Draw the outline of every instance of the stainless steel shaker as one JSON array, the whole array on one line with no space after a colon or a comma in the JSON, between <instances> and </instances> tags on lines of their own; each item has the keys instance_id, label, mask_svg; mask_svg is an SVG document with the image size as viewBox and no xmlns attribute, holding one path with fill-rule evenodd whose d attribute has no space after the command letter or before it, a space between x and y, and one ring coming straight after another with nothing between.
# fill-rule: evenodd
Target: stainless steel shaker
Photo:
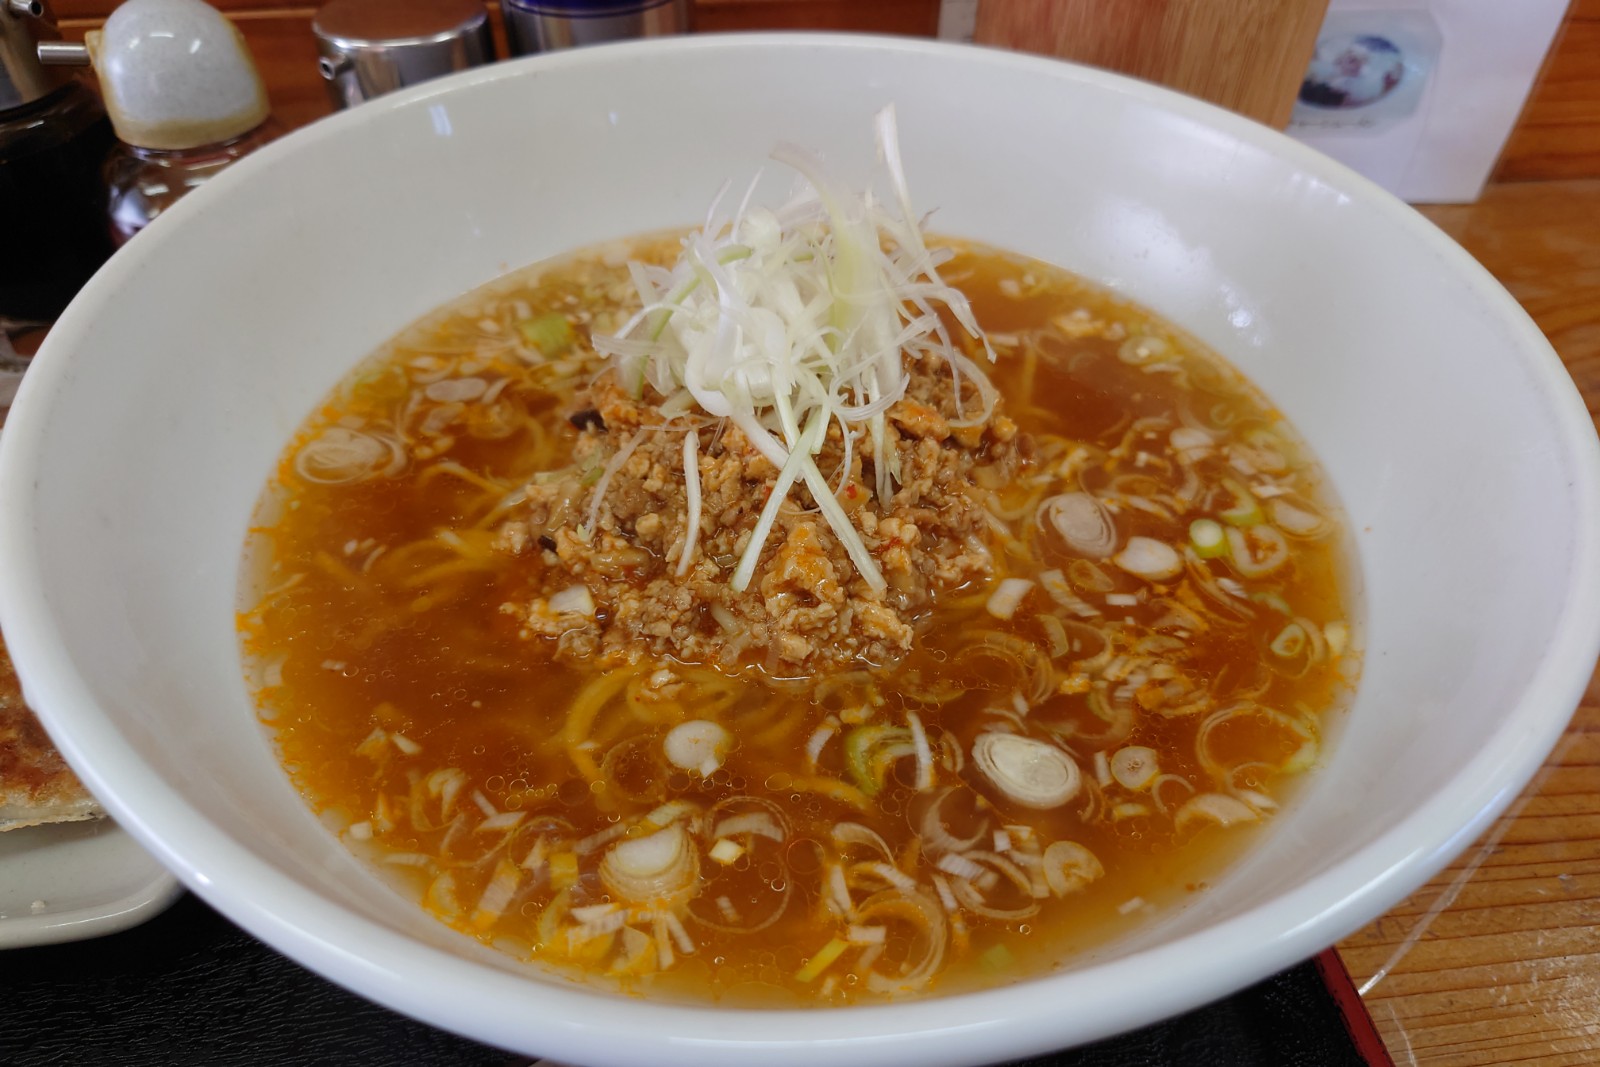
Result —
<instances>
[{"instance_id":1,"label":"stainless steel shaker","mask_svg":"<svg viewBox=\"0 0 1600 1067\"><path fill-rule=\"evenodd\" d=\"M692 0L500 0L512 55L524 55L578 46L632 38L658 36L688 32L692 25Z\"/></svg>"},{"instance_id":2,"label":"stainless steel shaker","mask_svg":"<svg viewBox=\"0 0 1600 1067\"><path fill-rule=\"evenodd\" d=\"M448 73L492 62L496 57L486 9L479 0L334 0L318 10L312 24L319 51L319 68L335 105L341 108Z\"/></svg>"}]
</instances>

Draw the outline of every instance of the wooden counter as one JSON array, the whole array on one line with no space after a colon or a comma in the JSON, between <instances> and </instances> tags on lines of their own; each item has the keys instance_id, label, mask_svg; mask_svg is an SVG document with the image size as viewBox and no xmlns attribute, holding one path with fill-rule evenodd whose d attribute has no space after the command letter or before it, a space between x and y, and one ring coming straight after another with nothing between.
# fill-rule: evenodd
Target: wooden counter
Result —
<instances>
[{"instance_id":1,"label":"wooden counter","mask_svg":"<svg viewBox=\"0 0 1600 1067\"><path fill-rule=\"evenodd\" d=\"M1565 1067L1600 1063L1600 678L1597 674L1563 739L1532 783L1485 835L1430 883L1389 913L1338 947L1396 1064L1450 1067L1507 1064ZM1424 208L1426 214L1488 267L1532 315L1559 352L1594 416L1600 417L1600 180L1493 185L1476 205Z\"/></svg>"}]
</instances>

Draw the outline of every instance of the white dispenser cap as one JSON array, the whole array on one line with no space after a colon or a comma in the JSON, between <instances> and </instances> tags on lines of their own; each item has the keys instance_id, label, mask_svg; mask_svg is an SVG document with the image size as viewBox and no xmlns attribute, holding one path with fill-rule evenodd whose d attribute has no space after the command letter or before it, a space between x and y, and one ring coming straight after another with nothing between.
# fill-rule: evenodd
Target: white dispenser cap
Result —
<instances>
[{"instance_id":1,"label":"white dispenser cap","mask_svg":"<svg viewBox=\"0 0 1600 1067\"><path fill-rule=\"evenodd\" d=\"M85 35L109 114L119 139L128 144L149 149L186 149L230 140L260 125L268 117L267 95L242 34L223 15L202 0L127 0L108 17L103 30Z\"/></svg>"}]
</instances>

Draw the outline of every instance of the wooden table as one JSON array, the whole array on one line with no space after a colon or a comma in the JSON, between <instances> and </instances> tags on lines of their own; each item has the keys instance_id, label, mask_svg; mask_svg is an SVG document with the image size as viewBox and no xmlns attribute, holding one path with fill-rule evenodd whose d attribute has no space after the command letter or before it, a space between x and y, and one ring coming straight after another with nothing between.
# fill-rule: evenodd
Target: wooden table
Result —
<instances>
[{"instance_id":1,"label":"wooden table","mask_svg":"<svg viewBox=\"0 0 1600 1067\"><path fill-rule=\"evenodd\" d=\"M1600 676L1597 672L1569 728L1535 779L1485 835L1432 881L1386 915L1340 944L1339 949L1396 1064L1453 1067L1514 1063L1556 1067L1600 1064ZM1600 421L1600 181L1495 185L1474 205L1425 208L1424 213L1479 259L1529 311L1556 348L1587 402L1590 413Z\"/></svg>"}]
</instances>

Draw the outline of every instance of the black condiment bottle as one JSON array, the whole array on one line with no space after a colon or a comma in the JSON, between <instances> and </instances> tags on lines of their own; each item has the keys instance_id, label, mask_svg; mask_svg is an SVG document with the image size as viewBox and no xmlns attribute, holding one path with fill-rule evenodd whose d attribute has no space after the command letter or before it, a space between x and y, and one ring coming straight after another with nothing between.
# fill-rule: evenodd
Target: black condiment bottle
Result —
<instances>
[{"instance_id":1,"label":"black condiment bottle","mask_svg":"<svg viewBox=\"0 0 1600 1067\"><path fill-rule=\"evenodd\" d=\"M0 0L0 328L51 320L114 250L105 224L100 168L113 142L112 130L97 96L71 73L39 63L38 44L59 39L43 0Z\"/></svg>"}]
</instances>

